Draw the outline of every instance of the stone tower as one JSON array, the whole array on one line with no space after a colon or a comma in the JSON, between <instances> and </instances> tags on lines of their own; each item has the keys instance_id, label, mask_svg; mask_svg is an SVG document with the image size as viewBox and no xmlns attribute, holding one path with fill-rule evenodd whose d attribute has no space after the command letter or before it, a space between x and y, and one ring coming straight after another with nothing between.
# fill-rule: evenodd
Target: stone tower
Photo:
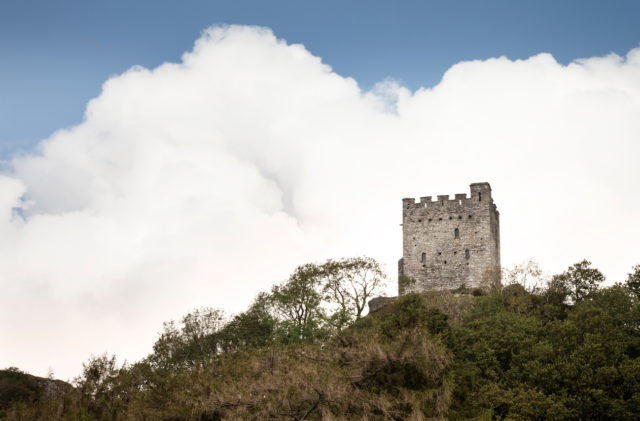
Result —
<instances>
[{"instance_id":1,"label":"stone tower","mask_svg":"<svg viewBox=\"0 0 640 421\"><path fill-rule=\"evenodd\" d=\"M478 287L484 278L499 276L500 259L499 213L492 199L490 183L483 182L470 184L471 196L467 198L466 194L455 194L455 199L449 199L449 195L437 195L437 201L432 201L432 196L422 197L417 204L413 198L403 198L403 256L399 262L399 275L406 275L416 280L414 284L399 283L399 294L432 289L454 289L464 285L468 287Z\"/></svg>"}]
</instances>

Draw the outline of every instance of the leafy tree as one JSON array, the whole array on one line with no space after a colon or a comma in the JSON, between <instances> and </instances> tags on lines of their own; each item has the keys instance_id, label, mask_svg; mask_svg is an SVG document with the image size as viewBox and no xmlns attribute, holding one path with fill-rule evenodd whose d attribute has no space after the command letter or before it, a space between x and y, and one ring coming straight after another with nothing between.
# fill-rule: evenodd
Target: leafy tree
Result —
<instances>
[{"instance_id":1,"label":"leafy tree","mask_svg":"<svg viewBox=\"0 0 640 421\"><path fill-rule=\"evenodd\" d=\"M282 341L287 342L298 342L311 339L316 335L316 331L325 319L325 315L321 306L322 296L320 289L320 281L322 274L322 269L316 264L306 264L298 267L287 281L273 287L269 296L269 301L275 314L283 321L281 325L282 331Z\"/></svg>"},{"instance_id":2,"label":"leafy tree","mask_svg":"<svg viewBox=\"0 0 640 421\"><path fill-rule=\"evenodd\" d=\"M219 336L222 349L226 352L233 351L237 351L248 348L255 348L267 346L273 341L277 327L278 321L271 315L270 311L269 296L265 293L260 293L256 298L248 310L233 317L229 323L221 330Z\"/></svg>"},{"instance_id":3,"label":"leafy tree","mask_svg":"<svg viewBox=\"0 0 640 421\"><path fill-rule=\"evenodd\" d=\"M82 364L83 367L81 375L74 379L76 386L80 391L83 403L87 405L88 409L95 415L97 419L106 419L115 418L117 413L124 410L122 400L117 387L121 370L118 366L117 360L115 355L109 356L104 354L100 356L92 356L88 362ZM121 371L125 371L124 366Z\"/></svg>"},{"instance_id":4,"label":"leafy tree","mask_svg":"<svg viewBox=\"0 0 640 421\"><path fill-rule=\"evenodd\" d=\"M173 321L164 323L162 332L153 347L153 352L149 359L154 365L161 368L206 366L218 355L218 338L216 334L224 326L224 314L221 310L205 307L193 311L182 318L179 326Z\"/></svg>"},{"instance_id":5,"label":"leafy tree","mask_svg":"<svg viewBox=\"0 0 640 421\"><path fill-rule=\"evenodd\" d=\"M591 267L591 261L583 260L567 268L568 270L558 275L553 276L552 281L553 287L559 291L567 292L568 296L572 303L576 303L588 298L591 298L598 289L598 287L605 279L604 275L597 269Z\"/></svg>"},{"instance_id":6,"label":"leafy tree","mask_svg":"<svg viewBox=\"0 0 640 421\"><path fill-rule=\"evenodd\" d=\"M633 272L628 274L628 277L625 283L625 285L633 296L637 299L640 299L640 265L635 265L633 268Z\"/></svg>"}]
</instances>

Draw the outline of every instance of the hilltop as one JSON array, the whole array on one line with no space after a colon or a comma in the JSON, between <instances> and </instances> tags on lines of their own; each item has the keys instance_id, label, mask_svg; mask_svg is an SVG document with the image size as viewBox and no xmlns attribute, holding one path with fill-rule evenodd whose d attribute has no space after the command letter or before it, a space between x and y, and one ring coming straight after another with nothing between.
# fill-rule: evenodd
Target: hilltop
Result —
<instances>
[{"instance_id":1,"label":"hilltop","mask_svg":"<svg viewBox=\"0 0 640 421\"><path fill-rule=\"evenodd\" d=\"M259 297L248 311L225 321L215 310L197 310L178 323L167 323L151 354L143 361L119 367L115 357L99 356L87 362L73 389L26 403L15 403L4 411L5 420L53 419L118 420L124 419L197 420L285 419L294 420L515 419L576 420L600 419L633 420L640 414L640 266L623 282L602 288L603 275L584 260L552 278L547 285L530 287L515 283L483 290L415 293L398 297L365 317L345 316L346 323L337 323L336 309L320 311L327 294L314 297L320 300L314 308L310 289L286 290L298 281L297 286L325 278L327 273L315 272L320 265L302 266L288 281ZM287 296L295 302L309 304L296 323L280 314L274 298Z\"/></svg>"}]
</instances>

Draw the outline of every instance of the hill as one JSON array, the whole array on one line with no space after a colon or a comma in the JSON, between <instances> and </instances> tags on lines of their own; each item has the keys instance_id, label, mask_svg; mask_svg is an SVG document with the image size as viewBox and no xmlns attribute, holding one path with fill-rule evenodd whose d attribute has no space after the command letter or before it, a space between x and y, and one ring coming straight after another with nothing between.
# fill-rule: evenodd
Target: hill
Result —
<instances>
[{"instance_id":1,"label":"hill","mask_svg":"<svg viewBox=\"0 0 640 421\"><path fill-rule=\"evenodd\" d=\"M0 370L0 419L7 416L7 410L20 411L26 408L36 406L45 401L54 401L58 400L73 390L73 386L60 380L34 376L13 367L4 370Z\"/></svg>"},{"instance_id":2,"label":"hill","mask_svg":"<svg viewBox=\"0 0 640 421\"><path fill-rule=\"evenodd\" d=\"M244 313L224 322L218 312L200 310L185 317L180 325L168 323L149 357L133 365L118 366L115 357L97 356L86 363L74 389L27 404L15 404L4 411L5 419L168 420L354 420L498 419L507 420L634 420L640 413L640 267L636 267L626 282L603 288L599 286L605 278L585 260L556 276L543 288L528 288L516 283L486 291L432 292L400 296L371 314L332 331L318 322L311 326L295 326L275 317L260 299Z\"/></svg>"}]
</instances>

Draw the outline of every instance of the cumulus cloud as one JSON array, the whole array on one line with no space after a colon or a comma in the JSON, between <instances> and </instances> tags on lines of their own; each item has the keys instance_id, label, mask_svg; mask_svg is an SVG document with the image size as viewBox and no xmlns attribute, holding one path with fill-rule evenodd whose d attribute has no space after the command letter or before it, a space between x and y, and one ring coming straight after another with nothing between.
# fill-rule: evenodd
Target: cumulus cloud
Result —
<instances>
[{"instance_id":1,"label":"cumulus cloud","mask_svg":"<svg viewBox=\"0 0 640 421\"><path fill-rule=\"evenodd\" d=\"M147 354L162 323L203 304L239 312L256 293L285 278L297 264L334 257L368 254L383 261L392 276L401 253L401 197L466 192L470 182L490 181L501 216L502 253L505 266L534 257L549 271L558 271L586 256L612 280L620 280L640 258L638 251L640 200L638 192L640 133L640 47L621 57L614 55L579 60L564 67L546 53L516 62L505 58L460 63L447 70L438 86L413 92L388 79L365 93L353 79L340 76L302 46L279 40L267 28L210 27L179 63L166 63L154 69L136 67L105 82L101 94L88 104L83 124L57 132L40 143L36 151L15 157L0 179L0 362L43 374L52 366L61 377L72 377L91 353L113 352L132 361Z\"/></svg>"}]
</instances>

